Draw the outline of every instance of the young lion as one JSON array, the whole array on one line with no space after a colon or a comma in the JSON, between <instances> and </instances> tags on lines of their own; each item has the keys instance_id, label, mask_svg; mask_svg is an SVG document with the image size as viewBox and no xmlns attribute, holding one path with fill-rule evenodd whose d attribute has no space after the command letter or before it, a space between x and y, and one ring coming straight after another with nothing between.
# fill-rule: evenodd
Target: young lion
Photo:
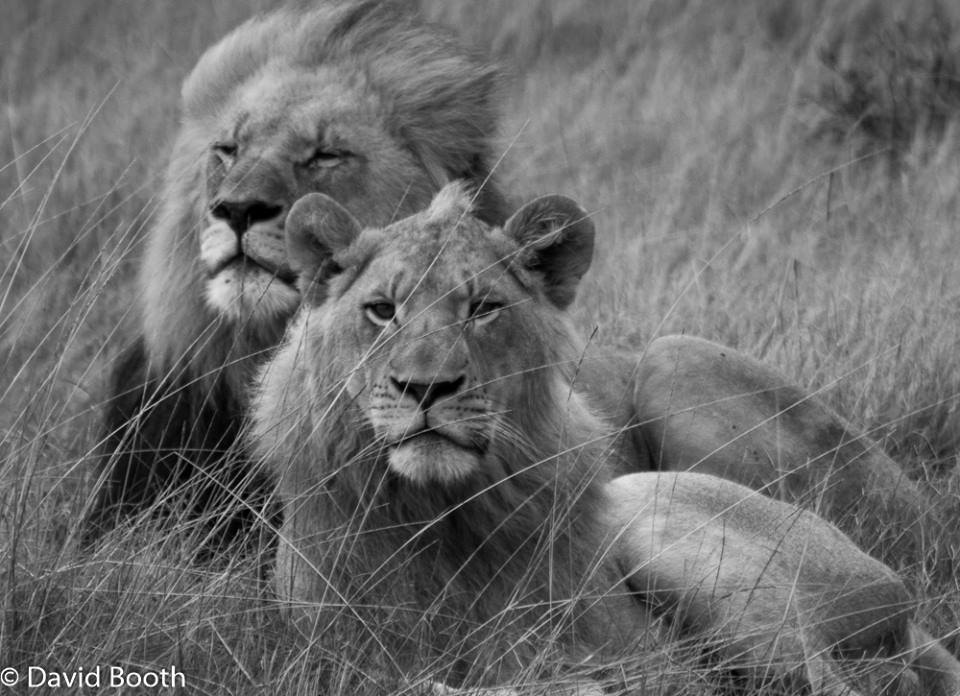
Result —
<instances>
[{"instance_id":1,"label":"young lion","mask_svg":"<svg viewBox=\"0 0 960 696\"><path fill-rule=\"evenodd\" d=\"M276 355L261 371L253 403L250 441L276 476L285 505L275 582L282 599L310 607L323 632L344 621L374 634L385 661L417 677L424 674L467 687L511 684L547 672L551 655L574 664L627 666L654 632L653 617L662 612L686 635L701 637L744 682L826 694L871 693L891 685L905 693L954 695L960 687L960 664L912 622L910 597L892 570L866 555L827 521L729 481L696 473L639 473L611 479L620 451L616 433L595 413L574 382L583 348L566 313L593 255L594 228L577 204L558 196L542 197L519 210L501 230L473 217L471 196L461 183L445 186L427 210L384 228L362 228L349 212L324 194L310 194L295 204L286 224L287 243L305 301Z\"/></svg>"}]
</instances>

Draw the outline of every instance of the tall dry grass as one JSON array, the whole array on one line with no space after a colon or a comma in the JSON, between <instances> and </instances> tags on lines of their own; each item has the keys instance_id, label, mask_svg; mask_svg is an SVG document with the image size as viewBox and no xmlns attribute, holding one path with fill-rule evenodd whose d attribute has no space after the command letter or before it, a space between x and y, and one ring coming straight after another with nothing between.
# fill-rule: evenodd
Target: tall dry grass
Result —
<instances>
[{"instance_id":1,"label":"tall dry grass","mask_svg":"<svg viewBox=\"0 0 960 696\"><path fill-rule=\"evenodd\" d=\"M604 341L640 349L656 335L680 331L719 340L778 366L874 436L930 491L933 509L925 564L901 569L924 600L922 620L957 652L960 599L956 529L960 519L960 477L957 473L960 305L958 214L960 169L956 118L959 13L950 4L924 0L906 12L880 0L739 0L648 0L487 2L424 0L426 14L457 27L466 41L494 54L511 76L504 90L501 180L518 199L554 190L574 197L595 214L601 248L577 307L580 324ZM91 489L89 466L107 366L136 321L132 274L157 201L162 162L177 122L177 87L203 49L249 14L274 4L265 0L185 2L23 0L6 9L0 28L0 467L0 575L5 603L0 636L0 666L38 664L65 670L97 664L175 665L190 676L191 693L218 694L382 693L385 688L358 668L369 645L307 644L262 600L251 562L196 569L187 562L189 541L157 532L118 536L93 557L79 556L70 543ZM707 693L695 664L668 650L646 693Z\"/></svg>"}]
</instances>

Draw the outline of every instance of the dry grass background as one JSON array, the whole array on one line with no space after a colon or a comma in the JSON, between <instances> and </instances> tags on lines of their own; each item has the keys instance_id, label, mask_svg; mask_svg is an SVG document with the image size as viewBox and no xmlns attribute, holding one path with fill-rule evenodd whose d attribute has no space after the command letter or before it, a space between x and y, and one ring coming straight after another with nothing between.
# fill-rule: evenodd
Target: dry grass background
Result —
<instances>
[{"instance_id":1,"label":"dry grass background","mask_svg":"<svg viewBox=\"0 0 960 696\"><path fill-rule=\"evenodd\" d=\"M960 169L960 11L934 0L897 4L874 0L651 0L493 0L486 2L423 0L424 11L503 63L510 77L504 88L501 180L518 199L550 191L567 193L595 213L601 249L577 309L584 331L597 329L600 340L640 349L658 334L684 331L724 342L777 365L870 432L930 491L932 508L926 563L901 569L923 600L920 617L958 653L960 481L958 470L960 294L958 216ZM133 271L154 208L166 149L176 126L178 85L205 47L253 12L273 5L268 0L125 0L13 0L0 27L0 585L5 604L0 631L0 666L37 664L65 670L98 664L176 666L189 676L191 692L206 694L360 693L350 656L363 656L366 647L306 646L258 595L251 567L190 569L168 535L118 538L92 559L76 555L69 543L92 484L84 459L94 444L104 372L134 319ZM671 651L643 693L706 694L696 668Z\"/></svg>"}]
</instances>

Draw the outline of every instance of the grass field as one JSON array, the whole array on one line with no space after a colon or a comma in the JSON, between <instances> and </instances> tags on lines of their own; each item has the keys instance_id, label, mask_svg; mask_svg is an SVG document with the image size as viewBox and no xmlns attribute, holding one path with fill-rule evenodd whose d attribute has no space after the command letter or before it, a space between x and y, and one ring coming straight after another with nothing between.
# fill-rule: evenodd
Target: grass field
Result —
<instances>
[{"instance_id":1,"label":"grass field","mask_svg":"<svg viewBox=\"0 0 960 696\"><path fill-rule=\"evenodd\" d=\"M680 332L716 339L777 366L875 437L930 494L932 511L924 562L900 569L922 601L919 619L955 653L960 652L960 533L960 412L960 277L957 273L960 209L960 13L950 4L924 0L899 9L879 0L687 0L423 1L425 13L458 29L464 40L502 61L506 74L499 178L517 200L552 191L570 195L595 215L600 250L576 309L580 325L607 343L640 349L655 336ZM125 0L12 0L0 29L0 581L5 604L0 631L0 667L38 665L69 671L95 664L161 669L175 663L198 694L265 694L356 693L349 658L307 647L258 595L254 567L195 568L185 564L169 538L121 537L92 557L79 556L70 543L93 484L87 458L94 446L107 366L136 323L133 276L159 193L164 159L177 124L178 85L205 47L253 12L273 5L265 0ZM669 651L643 693L707 694L695 667Z\"/></svg>"}]
</instances>

